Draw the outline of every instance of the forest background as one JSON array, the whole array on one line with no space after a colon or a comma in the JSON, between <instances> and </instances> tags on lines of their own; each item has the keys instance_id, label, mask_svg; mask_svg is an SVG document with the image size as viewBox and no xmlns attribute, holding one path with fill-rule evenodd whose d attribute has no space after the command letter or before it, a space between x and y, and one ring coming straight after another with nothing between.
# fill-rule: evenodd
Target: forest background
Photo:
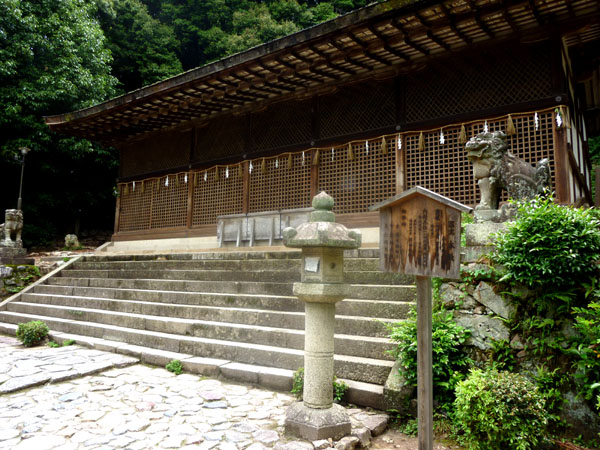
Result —
<instances>
[{"instance_id":1,"label":"forest background","mask_svg":"<svg viewBox=\"0 0 600 450\"><path fill-rule=\"evenodd\" d=\"M109 230L113 228L118 152L115 148L103 148L94 143L53 133L44 125L43 116L66 113L89 106L328 20L366 5L368 0L92 0L0 0L0 193L0 212L16 207L19 190L20 164L20 146L32 149L27 156L22 197L26 228L24 238L26 246L49 244L68 233L95 230ZM598 139L591 141L591 150L599 161L600 147Z\"/></svg>"}]
</instances>

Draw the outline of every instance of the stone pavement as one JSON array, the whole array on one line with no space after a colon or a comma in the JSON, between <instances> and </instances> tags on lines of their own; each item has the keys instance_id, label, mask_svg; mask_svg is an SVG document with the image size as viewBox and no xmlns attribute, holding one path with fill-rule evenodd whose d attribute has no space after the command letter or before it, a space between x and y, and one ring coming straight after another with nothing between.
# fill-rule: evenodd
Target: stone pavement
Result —
<instances>
[{"instance_id":1,"label":"stone pavement","mask_svg":"<svg viewBox=\"0 0 600 450\"><path fill-rule=\"evenodd\" d=\"M387 423L386 415L364 409L349 408L354 434L337 442L324 441L304 442L282 434L286 407L296 400L290 395L188 374L176 376L164 369L136 364L135 358L74 346L55 348L46 347L24 348L13 337L0 337L0 449L31 450L62 449L153 449L157 448L235 450L239 449L258 450L269 448L284 450L335 448L350 449L368 445L371 436L383 433Z\"/></svg>"}]
</instances>

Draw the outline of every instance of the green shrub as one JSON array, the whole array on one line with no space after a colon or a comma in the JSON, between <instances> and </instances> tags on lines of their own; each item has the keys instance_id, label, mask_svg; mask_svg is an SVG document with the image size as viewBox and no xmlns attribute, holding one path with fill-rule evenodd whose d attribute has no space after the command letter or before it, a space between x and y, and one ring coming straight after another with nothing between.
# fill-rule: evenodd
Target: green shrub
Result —
<instances>
[{"instance_id":1,"label":"green shrub","mask_svg":"<svg viewBox=\"0 0 600 450\"><path fill-rule=\"evenodd\" d=\"M182 363L178 360L172 360L165 366L166 370L167 370L177 375L181 374L183 372L183 368Z\"/></svg>"},{"instance_id":2,"label":"green shrub","mask_svg":"<svg viewBox=\"0 0 600 450\"><path fill-rule=\"evenodd\" d=\"M507 229L497 235L494 257L495 261L505 266L507 272L503 280L521 283L531 288L548 286L555 290L580 284L590 279L598 273L597 262L600 258L600 223L592 210L578 209L554 203L552 198L538 197L530 201L518 203L516 219Z\"/></svg>"},{"instance_id":3,"label":"green shrub","mask_svg":"<svg viewBox=\"0 0 600 450\"><path fill-rule=\"evenodd\" d=\"M47 346L53 348L57 348L61 347L61 345L53 341L49 341L47 344Z\"/></svg>"},{"instance_id":4,"label":"green shrub","mask_svg":"<svg viewBox=\"0 0 600 450\"><path fill-rule=\"evenodd\" d=\"M293 383L291 393L295 395L298 399L302 399L303 394L304 378L304 368L300 367L293 375ZM334 402L339 403L343 400L346 393L349 387L346 383L342 381L338 381L336 377L334 376L332 381L333 397Z\"/></svg>"},{"instance_id":5,"label":"green shrub","mask_svg":"<svg viewBox=\"0 0 600 450\"><path fill-rule=\"evenodd\" d=\"M595 291L596 299L591 301L587 308L574 307L572 312L576 313L574 327L580 334L572 339L572 344L570 350L571 354L575 357L575 366L576 370L575 377L580 383L580 391L587 400L591 400L595 394L595 388L599 386L598 382L600 379L600 292Z\"/></svg>"},{"instance_id":6,"label":"green shrub","mask_svg":"<svg viewBox=\"0 0 600 450\"><path fill-rule=\"evenodd\" d=\"M522 375L505 372L499 372L494 369L483 370L474 368L467 378L458 384L456 390L455 408L453 419L459 438L469 449L482 450L521 450L536 449L545 440L548 415L544 408L544 398L535 385Z\"/></svg>"},{"instance_id":7,"label":"green shrub","mask_svg":"<svg viewBox=\"0 0 600 450\"><path fill-rule=\"evenodd\" d=\"M40 321L32 321L25 323L19 323L16 333L16 337L22 342L24 346L29 347L37 345L43 341L47 336L49 332L49 328L44 322Z\"/></svg>"},{"instance_id":8,"label":"green shrub","mask_svg":"<svg viewBox=\"0 0 600 450\"><path fill-rule=\"evenodd\" d=\"M468 369L472 364L471 359L465 354L463 345L470 336L471 331L455 323L452 311L439 310L433 312L432 319L433 384L435 397L443 407L452 402L454 395L454 390L457 383L464 378ZM399 344L393 353L400 361L402 375L410 385L417 386L417 324L416 311L412 310L406 320L388 326L390 333L390 338Z\"/></svg>"}]
</instances>

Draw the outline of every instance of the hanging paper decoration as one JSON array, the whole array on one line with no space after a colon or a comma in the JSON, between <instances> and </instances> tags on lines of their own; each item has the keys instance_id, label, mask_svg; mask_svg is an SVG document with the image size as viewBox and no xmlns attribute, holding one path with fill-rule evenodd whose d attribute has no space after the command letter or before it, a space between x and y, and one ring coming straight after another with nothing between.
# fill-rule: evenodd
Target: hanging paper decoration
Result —
<instances>
[{"instance_id":1,"label":"hanging paper decoration","mask_svg":"<svg viewBox=\"0 0 600 450\"><path fill-rule=\"evenodd\" d=\"M535 112L534 116L535 130L538 131L539 129L539 117L537 112Z\"/></svg>"},{"instance_id":2,"label":"hanging paper decoration","mask_svg":"<svg viewBox=\"0 0 600 450\"><path fill-rule=\"evenodd\" d=\"M441 145L445 144L445 139L443 130L444 129L440 130L440 139L439 141Z\"/></svg>"},{"instance_id":3,"label":"hanging paper decoration","mask_svg":"<svg viewBox=\"0 0 600 450\"><path fill-rule=\"evenodd\" d=\"M418 144L418 148L420 151L424 151L425 149L424 135L423 132L420 132L419 137Z\"/></svg>"},{"instance_id":4,"label":"hanging paper decoration","mask_svg":"<svg viewBox=\"0 0 600 450\"><path fill-rule=\"evenodd\" d=\"M381 138L382 139L380 147L381 151L383 155L387 155L388 152L387 143L385 136Z\"/></svg>"},{"instance_id":5,"label":"hanging paper decoration","mask_svg":"<svg viewBox=\"0 0 600 450\"><path fill-rule=\"evenodd\" d=\"M250 161L249 166L249 173L251 174L253 170L253 165L252 161Z\"/></svg>"},{"instance_id":6,"label":"hanging paper decoration","mask_svg":"<svg viewBox=\"0 0 600 450\"><path fill-rule=\"evenodd\" d=\"M488 125L487 120L485 120L484 125L484 132L487 133L489 132L489 128Z\"/></svg>"},{"instance_id":7,"label":"hanging paper decoration","mask_svg":"<svg viewBox=\"0 0 600 450\"><path fill-rule=\"evenodd\" d=\"M291 153L288 156L287 165L288 169L292 169L293 165L293 157Z\"/></svg>"},{"instance_id":8,"label":"hanging paper decoration","mask_svg":"<svg viewBox=\"0 0 600 450\"><path fill-rule=\"evenodd\" d=\"M509 114L507 118L506 133L507 136L511 136L517 133L516 132L516 131L513 120L511 115Z\"/></svg>"},{"instance_id":9,"label":"hanging paper decoration","mask_svg":"<svg viewBox=\"0 0 600 450\"><path fill-rule=\"evenodd\" d=\"M557 128L561 128L563 124L563 119L561 111L561 108L556 108L555 111L555 119Z\"/></svg>"},{"instance_id":10,"label":"hanging paper decoration","mask_svg":"<svg viewBox=\"0 0 600 450\"><path fill-rule=\"evenodd\" d=\"M266 165L266 160L267 159L263 158L261 164L261 172L264 173L266 172L267 164Z\"/></svg>"},{"instance_id":11,"label":"hanging paper decoration","mask_svg":"<svg viewBox=\"0 0 600 450\"><path fill-rule=\"evenodd\" d=\"M365 140L366 155L369 155L369 144L368 139L366 142Z\"/></svg>"},{"instance_id":12,"label":"hanging paper decoration","mask_svg":"<svg viewBox=\"0 0 600 450\"><path fill-rule=\"evenodd\" d=\"M402 148L402 136L400 135L398 135L398 150L401 150Z\"/></svg>"},{"instance_id":13,"label":"hanging paper decoration","mask_svg":"<svg viewBox=\"0 0 600 450\"><path fill-rule=\"evenodd\" d=\"M275 168L277 169L279 166L279 161L277 157L275 163Z\"/></svg>"},{"instance_id":14,"label":"hanging paper decoration","mask_svg":"<svg viewBox=\"0 0 600 450\"><path fill-rule=\"evenodd\" d=\"M132 192L135 192L135 180L132 184Z\"/></svg>"},{"instance_id":15,"label":"hanging paper decoration","mask_svg":"<svg viewBox=\"0 0 600 450\"><path fill-rule=\"evenodd\" d=\"M168 187L169 185L169 179L167 175L165 182L165 187Z\"/></svg>"},{"instance_id":16,"label":"hanging paper decoration","mask_svg":"<svg viewBox=\"0 0 600 450\"><path fill-rule=\"evenodd\" d=\"M349 161L353 161L355 158L354 152L353 150L352 143L348 143L347 158Z\"/></svg>"},{"instance_id":17,"label":"hanging paper decoration","mask_svg":"<svg viewBox=\"0 0 600 450\"><path fill-rule=\"evenodd\" d=\"M331 160L333 163L334 159L334 149L332 146L331 151Z\"/></svg>"},{"instance_id":18,"label":"hanging paper decoration","mask_svg":"<svg viewBox=\"0 0 600 450\"><path fill-rule=\"evenodd\" d=\"M305 164L305 153L306 152L302 151L302 166L306 165Z\"/></svg>"},{"instance_id":19,"label":"hanging paper decoration","mask_svg":"<svg viewBox=\"0 0 600 450\"><path fill-rule=\"evenodd\" d=\"M187 184L188 180L188 176L186 173L184 176L184 183Z\"/></svg>"},{"instance_id":20,"label":"hanging paper decoration","mask_svg":"<svg viewBox=\"0 0 600 450\"><path fill-rule=\"evenodd\" d=\"M208 177L207 175L207 171L205 169L204 176L204 181L206 182Z\"/></svg>"},{"instance_id":21,"label":"hanging paper decoration","mask_svg":"<svg viewBox=\"0 0 600 450\"><path fill-rule=\"evenodd\" d=\"M465 126L463 123L461 126L461 129L459 135L459 144L463 145L467 142L467 138Z\"/></svg>"},{"instance_id":22,"label":"hanging paper decoration","mask_svg":"<svg viewBox=\"0 0 600 450\"><path fill-rule=\"evenodd\" d=\"M225 178L228 179L229 177L229 168L227 165L225 172Z\"/></svg>"},{"instance_id":23,"label":"hanging paper decoration","mask_svg":"<svg viewBox=\"0 0 600 450\"><path fill-rule=\"evenodd\" d=\"M315 152L313 159L312 164L313 165L315 166L319 164L319 161L320 153L318 149Z\"/></svg>"},{"instance_id":24,"label":"hanging paper decoration","mask_svg":"<svg viewBox=\"0 0 600 450\"><path fill-rule=\"evenodd\" d=\"M214 176L215 181L219 181L220 177L219 168L217 165L215 168L215 178Z\"/></svg>"}]
</instances>

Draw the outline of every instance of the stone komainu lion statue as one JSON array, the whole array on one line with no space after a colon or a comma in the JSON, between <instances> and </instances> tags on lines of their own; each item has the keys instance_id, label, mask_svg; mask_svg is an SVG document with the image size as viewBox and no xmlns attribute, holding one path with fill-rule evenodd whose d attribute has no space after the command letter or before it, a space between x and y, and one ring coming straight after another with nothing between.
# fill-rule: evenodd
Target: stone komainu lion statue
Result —
<instances>
[{"instance_id":1,"label":"stone komainu lion statue","mask_svg":"<svg viewBox=\"0 0 600 450\"><path fill-rule=\"evenodd\" d=\"M535 168L509 151L505 133L498 131L495 132L483 132L471 138L466 145L467 157L473 165L474 176L478 183L481 194L481 200L476 209L498 209L500 196L503 189L507 191L510 198L517 199L530 199L534 197L545 189L550 187L549 159L543 159L538 162Z\"/></svg>"},{"instance_id":2,"label":"stone komainu lion statue","mask_svg":"<svg viewBox=\"0 0 600 450\"><path fill-rule=\"evenodd\" d=\"M21 243L21 234L23 226L23 216L22 211L14 209L9 209L5 211L5 223L0 225L0 239L4 238L4 243L12 243L12 236L14 235L16 243Z\"/></svg>"}]
</instances>

